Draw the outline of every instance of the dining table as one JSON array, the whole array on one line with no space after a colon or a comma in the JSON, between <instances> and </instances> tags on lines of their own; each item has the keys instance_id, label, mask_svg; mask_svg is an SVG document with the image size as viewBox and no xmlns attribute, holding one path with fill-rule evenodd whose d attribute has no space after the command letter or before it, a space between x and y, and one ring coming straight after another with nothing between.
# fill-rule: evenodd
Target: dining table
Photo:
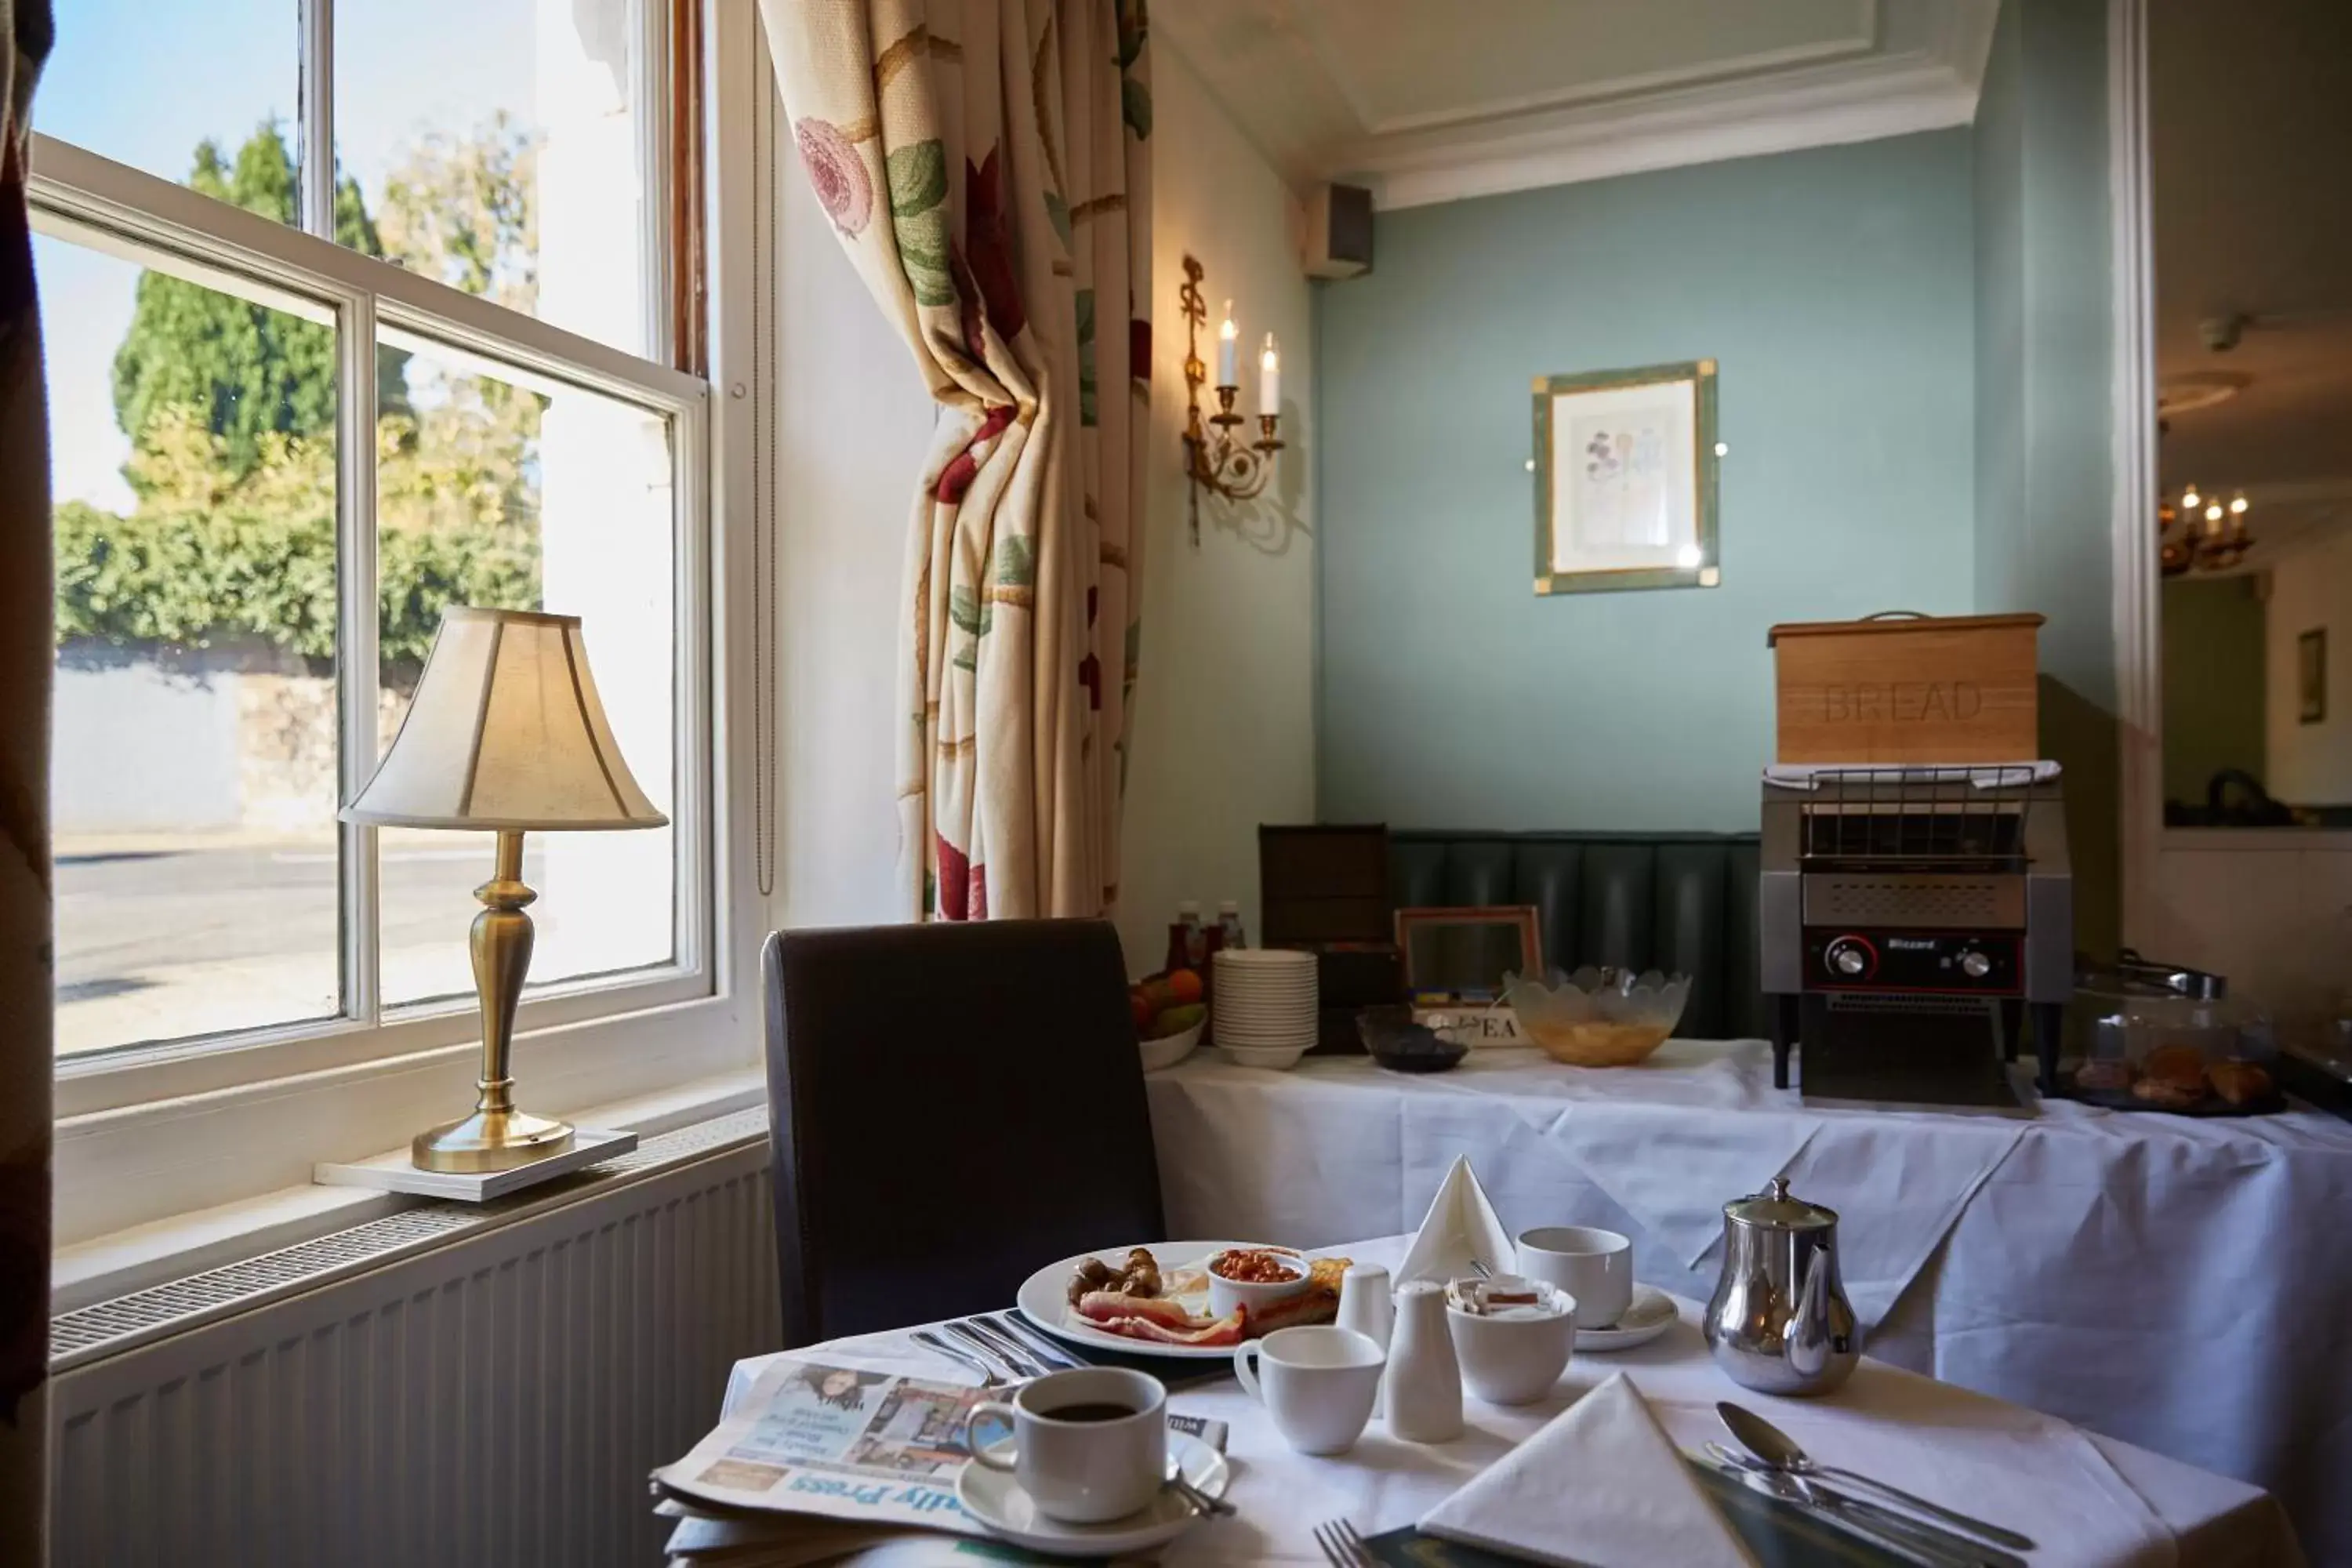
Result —
<instances>
[{"instance_id":1,"label":"dining table","mask_svg":"<svg viewBox=\"0 0 2352 1568\"><path fill-rule=\"evenodd\" d=\"M1628 1234L1643 1280L1704 1301L1720 1269L1724 1204L1784 1175L1797 1195L1838 1212L1841 1273L1871 1356L2262 1488L2278 1498L2315 1563L2352 1562L2352 1367L2345 1353L2343 1305L2352 1296L2352 1126L2316 1110L2223 1120L2122 1112L2035 1095L2022 1072L2016 1114L1817 1103L1773 1084L1768 1044L1670 1039L1639 1067L1595 1070L1563 1066L1528 1047L1478 1047L1449 1072L1402 1075L1359 1055L1308 1056L1289 1072L1238 1066L1208 1048L1145 1079L1171 1235L1271 1237L1310 1247L1418 1226L1449 1166L1466 1156L1507 1229L1583 1224Z\"/></svg>"},{"instance_id":2,"label":"dining table","mask_svg":"<svg viewBox=\"0 0 2352 1568\"><path fill-rule=\"evenodd\" d=\"M1935 1500L2020 1527L2032 1518L2035 1564L2079 1564L2083 1568L2290 1568L2303 1562L2292 1527L2276 1502L2262 1489L1865 1356L1834 1395L1805 1400L1762 1395L1736 1385L1716 1367L1698 1329L1699 1303L1679 1298L1680 1321L1648 1344L1604 1354L1578 1352L1549 1395L1528 1406L1495 1407L1465 1395L1464 1435L1441 1444L1409 1444L1387 1434L1378 1415L1347 1454L1316 1458L1289 1450L1264 1410L1227 1374L1179 1386L1169 1395L1171 1412L1224 1421L1234 1518L1202 1520L1155 1554L1168 1567L1326 1563L1314 1533L1318 1525L1343 1519L1366 1537L1409 1525L1615 1372L1626 1373L1671 1437L1687 1452L1724 1434L1713 1412L1717 1400L1733 1399L1798 1433L1816 1458L1882 1472L1894 1448L1949 1458L1947 1487L1969 1477L1966 1495ZM782 1352L783 1355L969 1384L980 1379L967 1365L928 1351L913 1337L924 1324ZM1395 1268L1412 1238L1393 1234L1325 1250ZM731 1415L775 1356L740 1361L730 1376L722 1415ZM1198 1373L1201 1362L1170 1362L1173 1372Z\"/></svg>"}]
</instances>

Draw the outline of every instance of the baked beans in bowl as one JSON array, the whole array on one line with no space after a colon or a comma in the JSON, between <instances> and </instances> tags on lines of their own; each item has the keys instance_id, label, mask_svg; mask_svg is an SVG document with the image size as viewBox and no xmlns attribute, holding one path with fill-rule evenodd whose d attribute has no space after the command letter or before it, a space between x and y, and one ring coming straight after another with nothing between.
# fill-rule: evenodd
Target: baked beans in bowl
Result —
<instances>
[{"instance_id":1,"label":"baked beans in bowl","mask_svg":"<svg viewBox=\"0 0 2352 1568\"><path fill-rule=\"evenodd\" d=\"M1305 1291L1310 1282L1310 1267L1307 1259L1292 1249L1270 1247L1230 1247L1212 1255L1206 1261L1212 1316L1222 1317L1241 1307L1259 1307Z\"/></svg>"}]
</instances>

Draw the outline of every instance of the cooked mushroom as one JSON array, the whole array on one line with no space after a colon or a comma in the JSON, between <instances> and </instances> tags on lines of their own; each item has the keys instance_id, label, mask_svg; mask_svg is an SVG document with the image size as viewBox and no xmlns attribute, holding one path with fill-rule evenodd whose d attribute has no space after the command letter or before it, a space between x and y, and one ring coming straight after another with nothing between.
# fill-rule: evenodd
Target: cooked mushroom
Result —
<instances>
[{"instance_id":1,"label":"cooked mushroom","mask_svg":"<svg viewBox=\"0 0 2352 1568\"><path fill-rule=\"evenodd\" d=\"M1067 1288L1067 1301L1073 1308L1087 1292L1114 1288L1112 1281L1118 1277L1110 1267L1097 1258L1088 1257L1079 1263Z\"/></svg>"},{"instance_id":2,"label":"cooked mushroom","mask_svg":"<svg viewBox=\"0 0 2352 1568\"><path fill-rule=\"evenodd\" d=\"M1157 1262L1147 1248L1139 1247L1131 1249L1118 1275L1119 1289L1124 1293L1137 1297L1154 1298L1161 1294L1162 1281Z\"/></svg>"}]
</instances>

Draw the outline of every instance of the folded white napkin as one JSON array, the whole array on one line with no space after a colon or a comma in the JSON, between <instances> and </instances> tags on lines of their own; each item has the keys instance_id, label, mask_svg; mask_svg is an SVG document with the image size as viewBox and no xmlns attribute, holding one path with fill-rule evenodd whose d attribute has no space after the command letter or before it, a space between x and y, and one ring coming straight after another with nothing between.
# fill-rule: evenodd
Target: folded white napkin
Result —
<instances>
[{"instance_id":1,"label":"folded white napkin","mask_svg":"<svg viewBox=\"0 0 2352 1568\"><path fill-rule=\"evenodd\" d=\"M1465 1156L1458 1156L1443 1179L1422 1224L1392 1277L1398 1285L1421 1278L1444 1282L1470 1274L1474 1258L1496 1274L1512 1273L1516 1268L1516 1248L1511 1234L1504 1227Z\"/></svg>"},{"instance_id":2,"label":"folded white napkin","mask_svg":"<svg viewBox=\"0 0 2352 1568\"><path fill-rule=\"evenodd\" d=\"M1570 1568L1757 1568L1755 1561L1700 1489L1633 1384L1619 1372L1420 1519L1419 1528L1427 1533Z\"/></svg>"}]
</instances>

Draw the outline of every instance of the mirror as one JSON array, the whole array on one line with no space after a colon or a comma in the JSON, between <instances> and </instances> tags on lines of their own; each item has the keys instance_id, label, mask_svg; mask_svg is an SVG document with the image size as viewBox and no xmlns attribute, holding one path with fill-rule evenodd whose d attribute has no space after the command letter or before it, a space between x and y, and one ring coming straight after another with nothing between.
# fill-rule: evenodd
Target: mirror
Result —
<instances>
[{"instance_id":1,"label":"mirror","mask_svg":"<svg viewBox=\"0 0 2352 1568\"><path fill-rule=\"evenodd\" d=\"M2148 111L2158 426L2159 531L2164 822L2169 826L2352 828L2352 5L2301 0L2244 0L2229 5L2158 5L2147 7Z\"/></svg>"}]
</instances>

